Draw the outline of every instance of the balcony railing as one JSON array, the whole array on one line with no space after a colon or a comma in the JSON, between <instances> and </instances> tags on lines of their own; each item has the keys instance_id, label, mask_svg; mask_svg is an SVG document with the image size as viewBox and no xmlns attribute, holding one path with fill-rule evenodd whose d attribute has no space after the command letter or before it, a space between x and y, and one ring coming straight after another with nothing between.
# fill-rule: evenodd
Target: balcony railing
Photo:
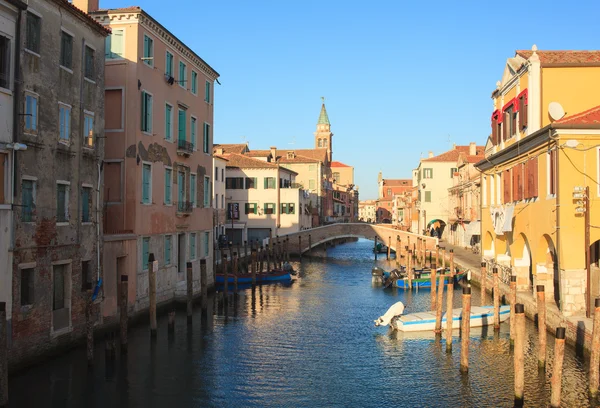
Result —
<instances>
[{"instance_id":1,"label":"balcony railing","mask_svg":"<svg viewBox=\"0 0 600 408\"><path fill-rule=\"evenodd\" d=\"M181 152L184 154L188 155L192 154L194 150L194 146L192 143L185 140L178 140L177 149L179 154Z\"/></svg>"},{"instance_id":2,"label":"balcony railing","mask_svg":"<svg viewBox=\"0 0 600 408\"><path fill-rule=\"evenodd\" d=\"M180 201L182 202L177 202L177 212L179 213L188 214L192 213L193 209L193 202L189 201Z\"/></svg>"}]
</instances>

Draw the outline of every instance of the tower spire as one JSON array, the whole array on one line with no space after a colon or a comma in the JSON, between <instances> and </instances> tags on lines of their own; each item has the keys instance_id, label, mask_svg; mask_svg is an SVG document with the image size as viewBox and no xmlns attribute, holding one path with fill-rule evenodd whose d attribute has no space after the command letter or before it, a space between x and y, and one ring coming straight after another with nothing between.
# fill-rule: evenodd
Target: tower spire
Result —
<instances>
[{"instance_id":1,"label":"tower spire","mask_svg":"<svg viewBox=\"0 0 600 408\"><path fill-rule=\"evenodd\" d=\"M321 97L322 101L322 106L320 114L317 125L321 124L330 125L329 119L327 113L324 102L325 102L325 98L323 97Z\"/></svg>"},{"instance_id":2,"label":"tower spire","mask_svg":"<svg viewBox=\"0 0 600 408\"><path fill-rule=\"evenodd\" d=\"M315 141L315 148L326 148L327 150L328 161L331 162L332 158L332 139L333 135L330 128L331 127L327 112L325 106L325 98L321 97L322 101L322 105L317 125L316 124Z\"/></svg>"}]
</instances>

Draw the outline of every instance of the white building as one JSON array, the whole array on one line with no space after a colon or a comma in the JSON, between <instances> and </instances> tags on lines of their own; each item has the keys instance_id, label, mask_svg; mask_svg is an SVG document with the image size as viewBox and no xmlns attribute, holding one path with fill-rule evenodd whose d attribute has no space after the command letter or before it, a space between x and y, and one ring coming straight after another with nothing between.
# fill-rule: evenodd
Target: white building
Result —
<instances>
[{"instance_id":1,"label":"white building","mask_svg":"<svg viewBox=\"0 0 600 408\"><path fill-rule=\"evenodd\" d=\"M225 235L226 208L227 208L225 183L226 171L226 165L228 160L223 157L217 156L213 156L214 178L212 185L212 191L214 215L214 238L217 239L221 235Z\"/></svg>"},{"instance_id":2,"label":"white building","mask_svg":"<svg viewBox=\"0 0 600 408\"><path fill-rule=\"evenodd\" d=\"M358 206L359 218L360 221L374 223L376 220L376 200L364 200L360 201Z\"/></svg>"},{"instance_id":3,"label":"white building","mask_svg":"<svg viewBox=\"0 0 600 408\"><path fill-rule=\"evenodd\" d=\"M261 241L266 238L292 233L311 227L311 216L309 211L310 195L297 185L295 179L297 173L278 164L267 162L238 154L228 154L223 156L228 160L226 166L226 196L225 200L227 204L225 228L228 240L236 244L246 241Z\"/></svg>"}]
</instances>

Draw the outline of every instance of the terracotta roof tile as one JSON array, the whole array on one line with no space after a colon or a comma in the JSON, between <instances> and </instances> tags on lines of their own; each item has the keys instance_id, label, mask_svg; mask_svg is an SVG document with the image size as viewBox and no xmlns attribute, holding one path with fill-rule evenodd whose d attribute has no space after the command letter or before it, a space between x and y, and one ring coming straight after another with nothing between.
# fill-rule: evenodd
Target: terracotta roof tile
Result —
<instances>
[{"instance_id":1,"label":"terracotta roof tile","mask_svg":"<svg viewBox=\"0 0 600 408\"><path fill-rule=\"evenodd\" d=\"M214 144L213 147L213 154L215 154L219 148L223 149L223 154L236 153L240 154L244 153L244 150L247 149L247 144Z\"/></svg>"},{"instance_id":2,"label":"terracotta roof tile","mask_svg":"<svg viewBox=\"0 0 600 408\"><path fill-rule=\"evenodd\" d=\"M457 146L453 149L436 156L429 158L422 159L422 161L427 162L456 162L458 159L460 154L463 153L468 156L472 156L469 153L470 146ZM480 154L484 152L485 148L484 146L476 146L476 152Z\"/></svg>"},{"instance_id":3,"label":"terracotta roof tile","mask_svg":"<svg viewBox=\"0 0 600 408\"><path fill-rule=\"evenodd\" d=\"M590 64L600 64L600 50L587 50L583 51L567 50L549 50L547 51L541 50L536 51L542 65L561 64L583 65ZM517 50L516 54L526 59L528 59L534 52L530 50Z\"/></svg>"},{"instance_id":4,"label":"terracotta roof tile","mask_svg":"<svg viewBox=\"0 0 600 408\"><path fill-rule=\"evenodd\" d=\"M280 168L292 173L297 174L296 172L290 169L286 169L276 164L270 163L262 160L249 157L245 155L232 153L221 156L229 160L226 166L229 168L254 168L271 169L275 169Z\"/></svg>"},{"instance_id":5,"label":"terracotta roof tile","mask_svg":"<svg viewBox=\"0 0 600 408\"><path fill-rule=\"evenodd\" d=\"M565 117L553 123L556 124L569 124L573 125L578 124L578 125L593 124L600 124L600 105L577 114Z\"/></svg>"},{"instance_id":6,"label":"terracotta roof tile","mask_svg":"<svg viewBox=\"0 0 600 408\"><path fill-rule=\"evenodd\" d=\"M383 179L383 185L388 186L406 186L411 187L412 185L412 179Z\"/></svg>"},{"instance_id":7,"label":"terracotta roof tile","mask_svg":"<svg viewBox=\"0 0 600 408\"><path fill-rule=\"evenodd\" d=\"M72 12L88 22L88 24L94 28L99 31L105 36L109 35L111 33L111 29L102 25L98 22L86 12L80 9L71 3L67 0L54 0L54 2L67 8L71 10Z\"/></svg>"},{"instance_id":8,"label":"terracotta roof tile","mask_svg":"<svg viewBox=\"0 0 600 408\"><path fill-rule=\"evenodd\" d=\"M330 167L352 167L350 166L338 161L332 161L330 165Z\"/></svg>"},{"instance_id":9,"label":"terracotta roof tile","mask_svg":"<svg viewBox=\"0 0 600 408\"><path fill-rule=\"evenodd\" d=\"M277 157L286 157L288 151L293 151L297 156L301 156L322 162L326 162L327 153L327 149L322 148L320 149L301 149L285 150L277 149L276 152ZM245 154L251 157L267 157L271 155L271 150L251 150Z\"/></svg>"}]
</instances>

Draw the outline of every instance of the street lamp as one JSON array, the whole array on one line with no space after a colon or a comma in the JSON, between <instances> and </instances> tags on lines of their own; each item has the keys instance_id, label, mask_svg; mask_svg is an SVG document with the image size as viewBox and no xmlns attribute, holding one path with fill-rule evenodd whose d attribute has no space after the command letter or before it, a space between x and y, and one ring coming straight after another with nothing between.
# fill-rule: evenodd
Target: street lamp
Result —
<instances>
[{"instance_id":1,"label":"street lamp","mask_svg":"<svg viewBox=\"0 0 600 408\"><path fill-rule=\"evenodd\" d=\"M24 144L20 143L10 143L6 145L6 149L16 151L22 151L27 150L28 146Z\"/></svg>"}]
</instances>

